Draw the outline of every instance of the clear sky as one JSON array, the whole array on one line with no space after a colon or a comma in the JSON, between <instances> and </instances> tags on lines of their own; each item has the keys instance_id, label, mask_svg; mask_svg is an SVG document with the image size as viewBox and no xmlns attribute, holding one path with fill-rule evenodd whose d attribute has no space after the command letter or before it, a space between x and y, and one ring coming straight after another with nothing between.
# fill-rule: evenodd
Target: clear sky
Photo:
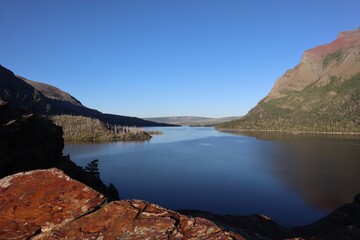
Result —
<instances>
[{"instance_id":1,"label":"clear sky","mask_svg":"<svg viewBox=\"0 0 360 240\"><path fill-rule=\"evenodd\" d=\"M0 0L0 64L21 76L56 86L70 93L87 106L105 112L140 117L186 115L215 117L243 115L253 107L269 92L278 77L298 63L304 50L332 41L340 31L351 30L360 27L360 0L304 0L300 1L284 0L118 0L111 1L91 0Z\"/></svg>"}]
</instances>

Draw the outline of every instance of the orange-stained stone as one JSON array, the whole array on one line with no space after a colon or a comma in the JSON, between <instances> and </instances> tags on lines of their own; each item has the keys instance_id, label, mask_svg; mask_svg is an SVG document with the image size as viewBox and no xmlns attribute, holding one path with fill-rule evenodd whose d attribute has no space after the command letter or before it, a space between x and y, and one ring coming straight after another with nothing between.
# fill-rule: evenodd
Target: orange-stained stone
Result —
<instances>
[{"instance_id":1,"label":"orange-stained stone","mask_svg":"<svg viewBox=\"0 0 360 240\"><path fill-rule=\"evenodd\" d=\"M152 239L224 239L245 239L234 233L222 230L213 223L202 218L192 218L147 202L139 200L128 200L126 201L119 201L113 202L92 213L53 230L50 232L38 235L35 239L62 239L66 238L71 239L131 239L135 240Z\"/></svg>"},{"instance_id":2,"label":"orange-stained stone","mask_svg":"<svg viewBox=\"0 0 360 240\"><path fill-rule=\"evenodd\" d=\"M65 223L91 211L105 202L105 197L94 190L83 184L70 178L61 171L56 168L45 170L38 170L15 174L4 178L0 180L0 239L25 239L30 237L36 233L43 231L50 231L54 226Z\"/></svg>"}]
</instances>

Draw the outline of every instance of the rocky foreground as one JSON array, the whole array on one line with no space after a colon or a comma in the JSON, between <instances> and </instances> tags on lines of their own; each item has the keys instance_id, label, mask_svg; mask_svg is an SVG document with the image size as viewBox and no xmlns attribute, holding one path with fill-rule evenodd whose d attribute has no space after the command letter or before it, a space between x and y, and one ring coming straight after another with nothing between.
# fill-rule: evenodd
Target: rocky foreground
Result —
<instances>
[{"instance_id":1,"label":"rocky foreground","mask_svg":"<svg viewBox=\"0 0 360 240\"><path fill-rule=\"evenodd\" d=\"M147 202L139 200L115 201L105 205L105 197L101 194L83 184L72 179L59 170L54 168L47 170L37 170L15 174L4 178L0 180L0 202L1 206L0 213L0 239L124 239L245 239L238 235L222 229L213 223L203 218L197 217L189 217Z\"/></svg>"},{"instance_id":2,"label":"rocky foreground","mask_svg":"<svg viewBox=\"0 0 360 240\"><path fill-rule=\"evenodd\" d=\"M207 213L188 211L187 215L163 208L157 205L140 200L130 200L114 201L107 204L104 195L77 181L72 179L60 170L54 168L45 170L36 170L14 174L0 180L0 239L234 239L352 239L360 239L360 194L355 198L353 203L344 206L336 210L328 216L313 224L301 228L287 229L282 227L266 217L257 215L246 217L219 216Z\"/></svg>"}]
</instances>

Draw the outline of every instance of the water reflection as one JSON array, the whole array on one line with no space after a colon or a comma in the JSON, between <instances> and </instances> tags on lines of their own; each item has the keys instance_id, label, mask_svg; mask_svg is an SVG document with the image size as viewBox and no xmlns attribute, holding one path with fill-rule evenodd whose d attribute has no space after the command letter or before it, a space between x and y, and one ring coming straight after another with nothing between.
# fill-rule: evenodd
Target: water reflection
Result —
<instances>
[{"instance_id":1,"label":"water reflection","mask_svg":"<svg viewBox=\"0 0 360 240\"><path fill-rule=\"evenodd\" d=\"M313 135L277 133L271 132L247 132L242 134L253 136L260 140L277 141L274 150L274 155L273 168L276 174L283 183L290 189L295 189L300 192L306 202L317 208L323 209L328 211L338 207L347 202L351 202L355 194L360 192L360 141L359 136L353 135Z\"/></svg>"}]
</instances>

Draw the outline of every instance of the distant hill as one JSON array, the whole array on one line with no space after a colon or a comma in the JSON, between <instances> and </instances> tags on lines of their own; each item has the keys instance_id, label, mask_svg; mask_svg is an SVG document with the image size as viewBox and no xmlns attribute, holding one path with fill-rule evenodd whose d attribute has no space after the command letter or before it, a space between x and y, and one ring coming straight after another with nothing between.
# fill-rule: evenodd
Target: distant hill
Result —
<instances>
[{"instance_id":1,"label":"distant hill","mask_svg":"<svg viewBox=\"0 0 360 240\"><path fill-rule=\"evenodd\" d=\"M172 125L193 126L211 126L225 122L237 119L239 119L242 117L235 117L215 118L197 117L195 116L176 116L172 117L164 117L144 118L147 120L156 122L161 123L172 124Z\"/></svg>"},{"instance_id":2,"label":"distant hill","mask_svg":"<svg viewBox=\"0 0 360 240\"><path fill-rule=\"evenodd\" d=\"M360 132L360 28L353 31L341 32L336 40L330 43L316 47L305 52L302 57L301 62L294 68L288 71L281 77L276 82L269 94L254 108L242 119L221 124L217 127L221 129L264 130L314 131L319 132Z\"/></svg>"},{"instance_id":3,"label":"distant hill","mask_svg":"<svg viewBox=\"0 0 360 240\"><path fill-rule=\"evenodd\" d=\"M50 115L58 115L63 114L85 116L95 118L110 124L132 126L164 126L167 124L161 124L145 120L139 118L110 114L105 114L99 111L85 107L75 98L69 94L51 85L33 81L16 75L11 71L0 65L0 101L7 102L9 106L16 108L23 108L31 111L35 111L39 114Z\"/></svg>"}]
</instances>

